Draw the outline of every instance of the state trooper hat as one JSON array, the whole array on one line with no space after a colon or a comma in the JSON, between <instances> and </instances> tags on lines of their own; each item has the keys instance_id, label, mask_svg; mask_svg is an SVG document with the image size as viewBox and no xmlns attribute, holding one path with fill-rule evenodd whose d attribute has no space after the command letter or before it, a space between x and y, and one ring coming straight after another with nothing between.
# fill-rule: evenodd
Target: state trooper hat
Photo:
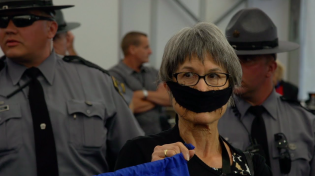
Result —
<instances>
[{"instance_id":1,"label":"state trooper hat","mask_svg":"<svg viewBox=\"0 0 315 176\"><path fill-rule=\"evenodd\" d=\"M55 19L58 25L58 29L57 34L60 33L69 31L76 28L80 26L80 23L74 22L69 22L67 23L64 18L64 16L61 10L56 10Z\"/></svg>"},{"instance_id":2,"label":"state trooper hat","mask_svg":"<svg viewBox=\"0 0 315 176\"><path fill-rule=\"evenodd\" d=\"M0 0L0 12L12 11L25 10L34 10L38 9L43 10L55 10L62 9L66 8L73 7L73 5L62 5L54 6L52 0Z\"/></svg>"},{"instance_id":3,"label":"state trooper hat","mask_svg":"<svg viewBox=\"0 0 315 176\"><path fill-rule=\"evenodd\" d=\"M233 16L228 25L225 32L227 39L231 45L236 51L236 55L250 55L269 54L273 54L277 53L290 51L298 48L299 46L298 44L291 42L278 40L277 32L277 28L269 17L261 10L257 8L248 8L239 11Z\"/></svg>"}]
</instances>

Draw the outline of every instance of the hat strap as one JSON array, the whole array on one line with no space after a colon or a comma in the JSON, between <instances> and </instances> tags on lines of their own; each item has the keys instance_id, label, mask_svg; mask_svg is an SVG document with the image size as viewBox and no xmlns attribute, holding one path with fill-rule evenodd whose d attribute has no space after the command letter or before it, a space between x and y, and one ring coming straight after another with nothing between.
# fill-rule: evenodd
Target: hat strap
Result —
<instances>
[{"instance_id":1,"label":"hat strap","mask_svg":"<svg viewBox=\"0 0 315 176\"><path fill-rule=\"evenodd\" d=\"M268 49L273 48L278 46L278 38L274 39L276 40L271 41L267 41L251 42L229 42L232 47L237 50L251 50Z\"/></svg>"},{"instance_id":2,"label":"hat strap","mask_svg":"<svg viewBox=\"0 0 315 176\"><path fill-rule=\"evenodd\" d=\"M0 3L0 9L4 9L21 8L25 8L40 7L53 6L52 1L23 1L15 2L17 1L12 1L10 2L6 2Z\"/></svg>"}]
</instances>

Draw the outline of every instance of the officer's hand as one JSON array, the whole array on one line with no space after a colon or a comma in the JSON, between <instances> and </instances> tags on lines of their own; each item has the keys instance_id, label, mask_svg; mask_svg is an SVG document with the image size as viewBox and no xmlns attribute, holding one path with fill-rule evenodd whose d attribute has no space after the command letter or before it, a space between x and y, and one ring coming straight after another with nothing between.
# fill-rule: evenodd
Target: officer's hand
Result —
<instances>
[{"instance_id":1,"label":"officer's hand","mask_svg":"<svg viewBox=\"0 0 315 176\"><path fill-rule=\"evenodd\" d=\"M176 142L176 143L161 145L163 146L156 146L153 151L152 156L151 162L154 161L161 160L167 157L170 157L180 153L182 153L185 159L188 161L194 156L195 152L195 150L188 150L188 149L184 144L180 142Z\"/></svg>"},{"instance_id":2,"label":"officer's hand","mask_svg":"<svg viewBox=\"0 0 315 176\"><path fill-rule=\"evenodd\" d=\"M77 54L74 48L74 38L75 38L73 34L69 31L67 33L66 39L67 37L67 50L70 56L71 55L77 55Z\"/></svg>"},{"instance_id":3,"label":"officer's hand","mask_svg":"<svg viewBox=\"0 0 315 176\"><path fill-rule=\"evenodd\" d=\"M74 48L74 35L69 31L68 31L66 36L67 40L67 49L71 49Z\"/></svg>"}]
</instances>

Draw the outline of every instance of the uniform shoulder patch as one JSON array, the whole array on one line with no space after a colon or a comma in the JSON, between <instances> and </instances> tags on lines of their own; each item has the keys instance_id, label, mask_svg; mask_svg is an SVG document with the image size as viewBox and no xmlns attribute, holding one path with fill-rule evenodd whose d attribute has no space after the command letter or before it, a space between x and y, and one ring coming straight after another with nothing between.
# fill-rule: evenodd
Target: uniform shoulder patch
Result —
<instances>
[{"instance_id":1,"label":"uniform shoulder patch","mask_svg":"<svg viewBox=\"0 0 315 176\"><path fill-rule=\"evenodd\" d=\"M106 74L110 76L110 73L106 70L96 64L92 63L92 62L85 59L81 57L77 56L64 56L63 59L63 61L68 62L77 63L85 65L89 67L97 69Z\"/></svg>"},{"instance_id":2,"label":"uniform shoulder patch","mask_svg":"<svg viewBox=\"0 0 315 176\"><path fill-rule=\"evenodd\" d=\"M122 92L119 88L119 82L118 81L115 77L111 76L111 77L113 81L114 86L117 92L121 95L122 95Z\"/></svg>"},{"instance_id":3,"label":"uniform shoulder patch","mask_svg":"<svg viewBox=\"0 0 315 176\"><path fill-rule=\"evenodd\" d=\"M5 66L5 62L4 61L6 57L5 55L1 57L0 58L0 72Z\"/></svg>"},{"instance_id":4,"label":"uniform shoulder patch","mask_svg":"<svg viewBox=\"0 0 315 176\"><path fill-rule=\"evenodd\" d=\"M126 94L126 89L124 84L119 82L114 76L111 76L111 78L112 78L115 90L120 94L127 104L125 97L124 99L124 96L125 92Z\"/></svg>"}]
</instances>

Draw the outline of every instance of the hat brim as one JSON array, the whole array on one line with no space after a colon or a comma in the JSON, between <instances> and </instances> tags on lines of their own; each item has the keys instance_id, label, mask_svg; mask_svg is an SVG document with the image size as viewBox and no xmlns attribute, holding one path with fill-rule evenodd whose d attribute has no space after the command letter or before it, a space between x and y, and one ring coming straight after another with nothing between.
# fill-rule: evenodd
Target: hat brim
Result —
<instances>
[{"instance_id":1,"label":"hat brim","mask_svg":"<svg viewBox=\"0 0 315 176\"><path fill-rule=\"evenodd\" d=\"M269 54L273 54L278 53L291 51L299 48L299 45L295 43L286 41L279 41L277 47L268 49L252 50L235 50L236 54L239 55L254 55Z\"/></svg>"},{"instance_id":2,"label":"hat brim","mask_svg":"<svg viewBox=\"0 0 315 176\"><path fill-rule=\"evenodd\" d=\"M4 9L0 9L0 12L7 12L21 10L58 10L67 8L74 7L74 5L63 5L61 6L52 6L36 7L20 7Z\"/></svg>"},{"instance_id":3,"label":"hat brim","mask_svg":"<svg viewBox=\"0 0 315 176\"><path fill-rule=\"evenodd\" d=\"M67 26L61 30L59 30L58 29L57 34L60 33L69 31L79 27L81 24L76 22L67 22Z\"/></svg>"}]
</instances>

